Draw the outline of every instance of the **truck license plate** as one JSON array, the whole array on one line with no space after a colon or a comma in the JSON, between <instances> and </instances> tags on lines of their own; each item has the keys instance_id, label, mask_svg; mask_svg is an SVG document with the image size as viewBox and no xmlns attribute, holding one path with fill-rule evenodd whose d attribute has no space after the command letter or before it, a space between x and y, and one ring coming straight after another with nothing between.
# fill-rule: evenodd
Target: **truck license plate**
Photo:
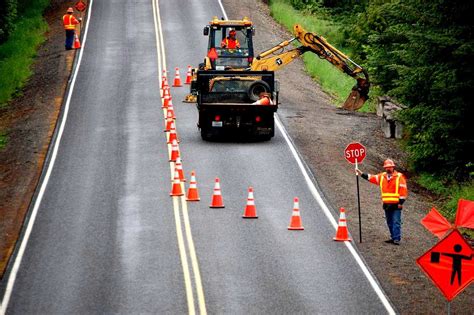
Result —
<instances>
[{"instance_id":1,"label":"truck license plate","mask_svg":"<svg viewBox=\"0 0 474 315\"><path fill-rule=\"evenodd\" d=\"M221 127L223 126L223 122L221 121L212 121L212 127Z\"/></svg>"}]
</instances>

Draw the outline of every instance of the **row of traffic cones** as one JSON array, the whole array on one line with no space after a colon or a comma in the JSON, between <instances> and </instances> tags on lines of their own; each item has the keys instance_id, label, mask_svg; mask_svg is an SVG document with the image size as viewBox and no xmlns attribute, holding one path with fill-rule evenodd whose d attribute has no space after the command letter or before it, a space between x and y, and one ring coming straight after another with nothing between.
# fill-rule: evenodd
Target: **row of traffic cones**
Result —
<instances>
[{"instance_id":1,"label":"row of traffic cones","mask_svg":"<svg viewBox=\"0 0 474 315\"><path fill-rule=\"evenodd\" d=\"M175 197L184 196L183 184L186 180L184 175L179 148L179 140L176 130L175 117L170 90L167 80L166 71L163 70L162 82L161 87L162 91L163 103L162 107L165 112L165 131L167 134L167 142L171 147L169 161L174 163L174 175L172 181L172 186L170 196ZM249 186L247 201L242 217L245 219L257 219L258 217L256 208L253 188ZM344 207L341 208L339 221L336 235L333 239L336 241L351 241L348 233ZM299 199L295 196L293 204L293 210L288 230L304 230L299 208ZM225 208L219 178L216 177L211 201L210 208ZM200 201L199 191L197 187L196 174L192 171L188 190L186 196L186 200L191 202ZM178 68L175 68L175 75L173 87L177 87L182 86ZM186 84L190 84L191 80L191 68L189 65L186 80Z\"/></svg>"},{"instance_id":2,"label":"row of traffic cones","mask_svg":"<svg viewBox=\"0 0 474 315\"><path fill-rule=\"evenodd\" d=\"M180 75L179 69L177 66L175 69L175 74L173 82L172 87L181 87L183 86L182 81ZM185 82L185 84L191 84L192 78L192 67L188 64ZM163 90L165 85L167 84L167 79L166 70L163 70L163 74L164 80L162 80L161 89Z\"/></svg>"}]
</instances>

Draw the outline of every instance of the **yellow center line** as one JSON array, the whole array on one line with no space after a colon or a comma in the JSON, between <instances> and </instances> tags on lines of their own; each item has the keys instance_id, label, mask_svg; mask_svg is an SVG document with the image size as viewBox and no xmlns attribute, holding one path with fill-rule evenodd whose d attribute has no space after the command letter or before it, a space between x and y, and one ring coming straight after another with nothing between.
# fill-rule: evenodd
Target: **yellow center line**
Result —
<instances>
[{"instance_id":1,"label":"yellow center line","mask_svg":"<svg viewBox=\"0 0 474 315\"><path fill-rule=\"evenodd\" d=\"M177 238L184 279L189 314L195 315L195 311L193 287L188 261L188 257L184 240L184 235L186 236L188 248L195 284L196 292L200 314L207 314L204 294L197 256L192 235L191 228L185 196L180 197L172 197L173 201L173 207L176 226ZM160 86L161 80L162 69L166 69L166 60L160 14L159 5L159 0L152 0L155 31L159 79ZM174 171L175 163L170 162L170 179L174 180ZM168 156L170 156L172 148L171 144L168 144ZM181 218L181 214L183 218L185 235L183 232ZM180 183L182 191L185 192L184 183ZM163 109L164 116L166 119L166 109ZM180 204L179 200L181 200L181 209Z\"/></svg>"},{"instance_id":2,"label":"yellow center line","mask_svg":"<svg viewBox=\"0 0 474 315\"><path fill-rule=\"evenodd\" d=\"M204 292L202 284L200 272L198 264L198 261L193 240L192 235L190 222L188 213L187 202L185 196L181 196L181 202L186 233L191 260L194 276L196 284L197 294L199 306L200 314L204 315L207 314L205 302Z\"/></svg>"}]
</instances>

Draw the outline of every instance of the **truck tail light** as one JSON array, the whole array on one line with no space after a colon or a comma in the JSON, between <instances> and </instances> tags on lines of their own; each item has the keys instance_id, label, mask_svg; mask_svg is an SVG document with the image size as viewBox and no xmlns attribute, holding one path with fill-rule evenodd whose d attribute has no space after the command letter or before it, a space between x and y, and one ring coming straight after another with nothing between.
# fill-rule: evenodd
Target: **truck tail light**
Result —
<instances>
[{"instance_id":1,"label":"truck tail light","mask_svg":"<svg viewBox=\"0 0 474 315\"><path fill-rule=\"evenodd\" d=\"M261 117L260 116L256 116L255 119L255 120L257 123L261 121Z\"/></svg>"},{"instance_id":2,"label":"truck tail light","mask_svg":"<svg viewBox=\"0 0 474 315\"><path fill-rule=\"evenodd\" d=\"M251 63L253 62L253 57L248 57L248 62Z\"/></svg>"},{"instance_id":3,"label":"truck tail light","mask_svg":"<svg viewBox=\"0 0 474 315\"><path fill-rule=\"evenodd\" d=\"M221 116L220 115L216 115L214 119L216 121L220 121L221 120Z\"/></svg>"}]
</instances>

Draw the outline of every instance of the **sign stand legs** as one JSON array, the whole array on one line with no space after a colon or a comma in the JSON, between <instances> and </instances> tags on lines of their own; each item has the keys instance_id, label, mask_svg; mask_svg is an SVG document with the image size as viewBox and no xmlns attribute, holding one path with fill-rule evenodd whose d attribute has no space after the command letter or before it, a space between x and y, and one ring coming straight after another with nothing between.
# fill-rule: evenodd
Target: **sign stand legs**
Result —
<instances>
[{"instance_id":1,"label":"sign stand legs","mask_svg":"<svg viewBox=\"0 0 474 315\"><path fill-rule=\"evenodd\" d=\"M362 225L361 221L361 217L360 198L359 181L359 177L357 173L356 174L356 178L357 194L358 208L359 226L359 235L360 243L362 243L362 230L361 225ZM357 159L356 160L356 169L358 168Z\"/></svg>"}]
</instances>

